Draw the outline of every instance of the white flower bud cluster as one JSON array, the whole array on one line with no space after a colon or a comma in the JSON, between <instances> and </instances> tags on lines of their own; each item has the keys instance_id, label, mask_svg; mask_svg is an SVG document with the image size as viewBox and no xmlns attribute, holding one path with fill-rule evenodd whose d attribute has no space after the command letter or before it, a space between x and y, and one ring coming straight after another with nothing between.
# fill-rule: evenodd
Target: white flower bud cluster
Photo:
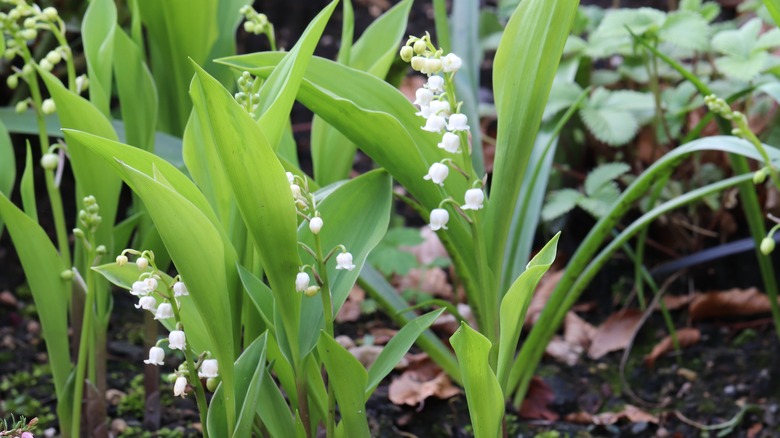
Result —
<instances>
[{"instance_id":1,"label":"white flower bud cluster","mask_svg":"<svg viewBox=\"0 0 780 438\"><path fill-rule=\"evenodd\" d=\"M6 38L4 57L9 61L24 53L23 46L37 39L41 30L50 30L64 36L65 27L55 7L48 7L42 10L37 4L30 4L22 0L4 1L15 6L10 11L0 12L0 29L4 29L2 38ZM39 63L42 69L49 71L69 53L69 49L57 48L45 56Z\"/></svg>"},{"instance_id":2,"label":"white flower bud cluster","mask_svg":"<svg viewBox=\"0 0 780 438\"><path fill-rule=\"evenodd\" d=\"M256 79L249 72L244 71L237 81L238 86L240 91L235 94L234 97L237 102L244 107L247 112L255 118L254 112L258 109L260 96L258 92L254 90Z\"/></svg>"},{"instance_id":3,"label":"white flower bud cluster","mask_svg":"<svg viewBox=\"0 0 780 438\"><path fill-rule=\"evenodd\" d=\"M244 30L248 33L259 35L265 33L273 33L273 26L269 21L266 15L258 12L252 7L247 5L240 8L239 12L244 16L246 20L243 25Z\"/></svg>"}]
</instances>

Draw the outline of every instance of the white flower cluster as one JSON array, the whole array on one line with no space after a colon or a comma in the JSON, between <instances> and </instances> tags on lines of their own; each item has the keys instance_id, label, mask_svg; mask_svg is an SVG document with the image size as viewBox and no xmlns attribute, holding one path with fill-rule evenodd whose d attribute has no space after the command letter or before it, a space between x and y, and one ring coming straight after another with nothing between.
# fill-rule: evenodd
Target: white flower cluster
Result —
<instances>
[{"instance_id":1,"label":"white flower cluster","mask_svg":"<svg viewBox=\"0 0 780 438\"><path fill-rule=\"evenodd\" d=\"M177 276L171 286L161 285L162 280L154 264L154 254L150 251L138 251L126 248L116 259L116 264L120 267L127 265L129 260L126 254L136 255L135 265L141 272L138 280L133 283L129 292L140 299L135 308L146 310L154 314L154 320L166 320L177 316L177 309L181 309L180 297L188 296L189 292L185 284ZM185 333L182 329L181 322L177 320L175 329L170 332L167 339L168 346L172 350L180 350L187 354L187 343ZM216 359L203 359L196 365L199 377L213 379L218 376L218 368ZM188 372L183 364L175 374L174 396L186 397L187 379ZM143 363L156 366L164 365L165 351L158 345L165 340L160 340L150 349L148 358Z\"/></svg>"}]
</instances>

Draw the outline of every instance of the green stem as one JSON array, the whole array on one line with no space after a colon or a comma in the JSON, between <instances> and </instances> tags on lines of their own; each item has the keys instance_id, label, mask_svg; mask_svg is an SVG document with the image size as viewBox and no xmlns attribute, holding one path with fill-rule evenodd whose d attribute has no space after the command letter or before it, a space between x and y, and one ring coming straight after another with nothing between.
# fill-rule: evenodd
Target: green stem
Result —
<instances>
[{"instance_id":1,"label":"green stem","mask_svg":"<svg viewBox=\"0 0 780 438\"><path fill-rule=\"evenodd\" d=\"M322 299L323 311L325 322L325 331L329 336L334 337L334 322L332 302L324 256L323 255L321 240L319 234L314 234L315 248L315 252L317 256L317 268L319 277L322 281L320 293ZM327 383L328 403L328 407L326 423L326 438L333 438L335 434L335 392L329 378Z\"/></svg>"},{"instance_id":2,"label":"green stem","mask_svg":"<svg viewBox=\"0 0 780 438\"><path fill-rule=\"evenodd\" d=\"M94 317L95 294L94 286L95 274L92 269L86 269L86 291L87 295L84 308L80 338L77 365L74 388L72 424L71 437L80 437L81 416L81 412L87 362L88 347L91 343L89 338L92 337L92 325ZM95 248L93 236L91 236L87 251L87 259L91 260L95 258Z\"/></svg>"},{"instance_id":3,"label":"green stem","mask_svg":"<svg viewBox=\"0 0 780 438\"><path fill-rule=\"evenodd\" d=\"M490 355L490 363L494 370L496 368L498 356L499 316L499 309L496 291L492 286L492 276L489 269L486 249L482 234L482 228L479 222L479 214L477 211L472 217L471 228L474 245L478 252L476 259L477 267L479 278L478 284L482 290L477 293L482 302L480 311L477 315L481 315L480 328L492 344Z\"/></svg>"}]
</instances>

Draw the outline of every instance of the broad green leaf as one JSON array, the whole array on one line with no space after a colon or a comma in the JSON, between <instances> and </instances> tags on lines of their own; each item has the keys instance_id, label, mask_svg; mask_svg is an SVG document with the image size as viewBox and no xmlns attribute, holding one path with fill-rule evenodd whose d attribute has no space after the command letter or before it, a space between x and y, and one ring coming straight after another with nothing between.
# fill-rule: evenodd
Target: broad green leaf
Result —
<instances>
[{"instance_id":1,"label":"broad green leaf","mask_svg":"<svg viewBox=\"0 0 780 438\"><path fill-rule=\"evenodd\" d=\"M387 344L374 362L368 370L367 385L365 391L367 399L380 383L395 367L422 333L426 330L441 316L445 309L439 309L418 317L404 325L401 329Z\"/></svg>"},{"instance_id":2,"label":"broad green leaf","mask_svg":"<svg viewBox=\"0 0 780 438\"><path fill-rule=\"evenodd\" d=\"M613 162L600 165L593 169L587 176L584 183L585 192L588 196L592 196L603 186L610 183L617 178L630 170L630 166L628 164L620 162Z\"/></svg>"},{"instance_id":3,"label":"broad green leaf","mask_svg":"<svg viewBox=\"0 0 780 438\"><path fill-rule=\"evenodd\" d=\"M631 9L625 8L608 10L604 18L596 29L589 37L589 45L587 51L589 55L595 58L600 58L617 54L630 55L633 51L631 37L626 28L630 29L635 35L642 35L648 32L657 32L667 17L664 12L650 8L643 8Z\"/></svg>"},{"instance_id":4,"label":"broad green leaf","mask_svg":"<svg viewBox=\"0 0 780 438\"><path fill-rule=\"evenodd\" d=\"M295 291L294 282L300 262L297 251L296 213L285 171L276 156L272 147L258 125L251 117L216 80L196 65L196 76L192 83L191 92L199 119L209 124L213 142L229 180L241 215L262 256L263 266L273 292L277 308L281 312L283 325L277 327L277 334L283 328L292 349L293 363L299 358L297 347L301 295Z\"/></svg>"},{"instance_id":5,"label":"broad green leaf","mask_svg":"<svg viewBox=\"0 0 780 438\"><path fill-rule=\"evenodd\" d=\"M502 300L500 310L500 338L498 350L498 357L497 376L503 392L506 394L509 372L514 361L515 353L527 310L538 283L555 260L560 231L534 256L528 264L525 271L512 284Z\"/></svg>"},{"instance_id":6,"label":"broad green leaf","mask_svg":"<svg viewBox=\"0 0 780 438\"><path fill-rule=\"evenodd\" d=\"M68 302L70 283L61 279L60 274L70 268L63 263L59 254L46 233L37 223L13 204L4 194L0 193L0 217L4 220L30 287L38 314L51 368L56 393L59 400L65 393L66 381L72 367L70 359L68 332Z\"/></svg>"},{"instance_id":7,"label":"broad green leaf","mask_svg":"<svg viewBox=\"0 0 780 438\"><path fill-rule=\"evenodd\" d=\"M112 86L112 68L117 17L117 10L113 0L93 0L89 4L83 19L81 32L90 83L89 89L90 101L106 116L110 116L110 105ZM121 56L128 56L120 50ZM64 110L57 104L57 109Z\"/></svg>"},{"instance_id":8,"label":"broad green leaf","mask_svg":"<svg viewBox=\"0 0 780 438\"><path fill-rule=\"evenodd\" d=\"M159 130L181 137L184 131L192 106L187 92L192 76L192 69L189 59L201 65L208 65L207 70L214 75L220 67L208 61L212 59L231 55L234 50L233 36L240 16L238 10L247 1L228 0L224 1L202 0L137 0L146 27L151 64L160 98L160 109ZM219 76L222 83L227 83L233 79L224 72Z\"/></svg>"},{"instance_id":9,"label":"broad green leaf","mask_svg":"<svg viewBox=\"0 0 780 438\"><path fill-rule=\"evenodd\" d=\"M315 17L304 32L298 42L266 80L259 91L258 107L257 112L260 116L257 122L262 128L263 133L274 150L278 149L283 133L286 127L290 112L296 96L299 85L307 68L310 59L325 27L333 11L338 3L338 0L334 0Z\"/></svg>"},{"instance_id":10,"label":"broad green leaf","mask_svg":"<svg viewBox=\"0 0 780 438\"><path fill-rule=\"evenodd\" d=\"M13 146L7 129L0 119L0 192L9 198L15 184L16 174L16 163ZM0 236L2 236L4 227L2 219L0 217Z\"/></svg>"},{"instance_id":11,"label":"broad green leaf","mask_svg":"<svg viewBox=\"0 0 780 438\"><path fill-rule=\"evenodd\" d=\"M102 160L87 152L79 145L77 138L68 143L68 152L76 183L77 208L81 210L83 198L90 195L94 196L99 206L104 226L97 228L96 241L106 246L109 252L113 252L112 227L115 221L121 183L121 179L113 172L108 171ZM58 79L49 73L40 69L38 71L56 104L58 115L63 128L80 130L112 140L117 140L116 135L108 119L93 105L85 99L65 88Z\"/></svg>"},{"instance_id":12,"label":"broad green leaf","mask_svg":"<svg viewBox=\"0 0 780 438\"><path fill-rule=\"evenodd\" d=\"M707 21L698 13L686 11L676 11L669 14L660 29L658 35L661 40L669 42L683 48L695 50L707 50L709 43L710 29Z\"/></svg>"},{"instance_id":13,"label":"broad green leaf","mask_svg":"<svg viewBox=\"0 0 780 438\"><path fill-rule=\"evenodd\" d=\"M265 332L250 345L242 354L236 362L237 404L240 408L238 420L232 436L237 437L243 437L252 435L253 421L256 415L256 407L262 391L262 382L266 377L266 348L268 332Z\"/></svg>"},{"instance_id":14,"label":"broad green leaf","mask_svg":"<svg viewBox=\"0 0 780 438\"><path fill-rule=\"evenodd\" d=\"M492 345L487 338L464 323L461 323L460 327L450 338L450 342L456 354L460 368L465 392L475 438L496 438L500 435L502 419L504 415L504 397L498 381L489 363L489 356Z\"/></svg>"},{"instance_id":15,"label":"broad green leaf","mask_svg":"<svg viewBox=\"0 0 780 438\"><path fill-rule=\"evenodd\" d=\"M615 182L610 181L601 186L592 194L586 197L582 197L578 199L577 204L596 218L602 217L608 214L616 203L620 196L620 190Z\"/></svg>"},{"instance_id":16,"label":"broad green leaf","mask_svg":"<svg viewBox=\"0 0 780 438\"><path fill-rule=\"evenodd\" d=\"M274 335L275 331L273 322L274 306L273 293L266 284L249 271L239 265L237 268L244 287L248 295L254 304L265 324Z\"/></svg>"},{"instance_id":17,"label":"broad green leaf","mask_svg":"<svg viewBox=\"0 0 780 438\"><path fill-rule=\"evenodd\" d=\"M125 32L120 27L115 34L114 47L121 56L115 56L114 61L114 71L121 109L127 136L126 143L148 151L154 151L154 137L157 120L158 108L158 97L154 79L145 62L145 57L141 50Z\"/></svg>"},{"instance_id":18,"label":"broad green leaf","mask_svg":"<svg viewBox=\"0 0 780 438\"><path fill-rule=\"evenodd\" d=\"M348 65L353 68L367 72L379 78L384 78L399 50L401 41L406 31L408 15L412 5L412 0L403 0L374 21L369 26L355 43L352 48Z\"/></svg>"},{"instance_id":19,"label":"broad green leaf","mask_svg":"<svg viewBox=\"0 0 780 438\"><path fill-rule=\"evenodd\" d=\"M231 205L234 204L231 194L228 178L220 162L213 140L213 136L208 123L204 123L199 119L197 111L192 111L184 132L182 149L183 159L190 174L213 209L217 214L222 224L230 224Z\"/></svg>"},{"instance_id":20,"label":"broad green leaf","mask_svg":"<svg viewBox=\"0 0 780 438\"><path fill-rule=\"evenodd\" d=\"M763 0L763 3L766 7L772 17L772 18L775 23L775 25L780 26L780 0Z\"/></svg>"},{"instance_id":21,"label":"broad green leaf","mask_svg":"<svg viewBox=\"0 0 780 438\"><path fill-rule=\"evenodd\" d=\"M761 34L762 21L758 18L754 18L736 30L724 30L715 35L712 41L712 47L718 52L725 55L716 59L716 66L726 74L736 79L745 80L751 80L765 68L769 59L769 54L765 51L780 45L780 29L775 28L765 33Z\"/></svg>"},{"instance_id":22,"label":"broad green leaf","mask_svg":"<svg viewBox=\"0 0 780 438\"><path fill-rule=\"evenodd\" d=\"M367 419L365 403L365 389L367 385L367 372L361 363L348 351L329 335L323 331L319 337L318 350L320 358L324 364L338 404L341 421L344 425L346 436L351 437L366 437L370 436Z\"/></svg>"},{"instance_id":23,"label":"broad green leaf","mask_svg":"<svg viewBox=\"0 0 780 438\"><path fill-rule=\"evenodd\" d=\"M211 345L202 316L193 305L190 297L185 296L179 298L182 323L186 330L187 342L197 352L209 350ZM114 263L108 263L91 268L111 283L124 290L120 293L129 293L133 283L139 279L139 270L133 262L121 267ZM170 319L159 321L168 331L175 330L175 320ZM160 276L165 284L173 284L173 278L160 271ZM159 296L154 296L160 304L162 300ZM137 310L138 313L146 310Z\"/></svg>"},{"instance_id":24,"label":"broad green leaf","mask_svg":"<svg viewBox=\"0 0 780 438\"><path fill-rule=\"evenodd\" d=\"M261 383L261 392L256 405L257 412L272 437L291 437L296 436L295 425L292 414L283 395L275 383L272 375L265 369L265 375Z\"/></svg>"},{"instance_id":25,"label":"broad green leaf","mask_svg":"<svg viewBox=\"0 0 780 438\"><path fill-rule=\"evenodd\" d=\"M336 270L335 256L331 258L327 266L327 274L330 287L334 315L338 313L358 277L368 254L379 242L385 234L389 223L392 200L391 177L384 170L376 170L367 173L340 186L317 204L317 208L324 222L323 230L319 234L324 254L339 245L344 245L353 256L353 263L357 267L352 270ZM300 316L302 348L314 348L324 323L322 304L320 299L306 299L303 303ZM298 232L298 240L313 248L315 247L313 236L306 223L302 223ZM310 256L300 249L301 260L308 264L316 263Z\"/></svg>"},{"instance_id":26,"label":"broad green leaf","mask_svg":"<svg viewBox=\"0 0 780 438\"><path fill-rule=\"evenodd\" d=\"M21 180L20 191L23 207L26 214L37 223L38 221L37 206L36 201L34 180L33 159L29 141L26 141L26 158L24 171Z\"/></svg>"},{"instance_id":27,"label":"broad green leaf","mask_svg":"<svg viewBox=\"0 0 780 438\"><path fill-rule=\"evenodd\" d=\"M578 200L583 196L579 191L572 189L561 189L550 193L541 213L542 219L545 221L549 221L559 217L567 213L575 207Z\"/></svg>"},{"instance_id":28,"label":"broad green leaf","mask_svg":"<svg viewBox=\"0 0 780 438\"><path fill-rule=\"evenodd\" d=\"M493 73L494 92L499 123L498 127L495 162L485 223L487 234L489 264L495 275L500 277L503 267L504 252L521 183L541 121L555 73L576 12L578 0L527 0L522 2L509 20L495 57Z\"/></svg>"}]
</instances>

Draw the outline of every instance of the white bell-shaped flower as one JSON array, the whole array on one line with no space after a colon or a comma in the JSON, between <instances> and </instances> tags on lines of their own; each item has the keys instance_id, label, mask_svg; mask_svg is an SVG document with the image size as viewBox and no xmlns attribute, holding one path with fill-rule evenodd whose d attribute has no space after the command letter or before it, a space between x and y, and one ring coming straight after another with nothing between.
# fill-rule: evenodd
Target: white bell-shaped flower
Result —
<instances>
[{"instance_id":1,"label":"white bell-shaped flower","mask_svg":"<svg viewBox=\"0 0 780 438\"><path fill-rule=\"evenodd\" d=\"M128 263L128 259L127 256L123 255L120 255L116 257L116 264L119 266L123 266L127 264Z\"/></svg>"},{"instance_id":2,"label":"white bell-shaped flower","mask_svg":"<svg viewBox=\"0 0 780 438\"><path fill-rule=\"evenodd\" d=\"M187 380L184 376L178 376L175 382L173 391L175 396L179 396L185 398L186 394Z\"/></svg>"},{"instance_id":3,"label":"white bell-shaped flower","mask_svg":"<svg viewBox=\"0 0 780 438\"><path fill-rule=\"evenodd\" d=\"M151 296L142 296L139 300L138 304L134 305L138 309L142 309L150 311L154 313L157 309L157 302L155 298Z\"/></svg>"},{"instance_id":4,"label":"white bell-shaped flower","mask_svg":"<svg viewBox=\"0 0 780 438\"><path fill-rule=\"evenodd\" d=\"M171 303L165 302L160 304L156 311L154 319L157 320L168 319L174 317L173 309Z\"/></svg>"},{"instance_id":5,"label":"white bell-shaped flower","mask_svg":"<svg viewBox=\"0 0 780 438\"><path fill-rule=\"evenodd\" d=\"M156 346L152 346L149 352L149 358L146 360L144 360L144 363L152 365L164 365L164 358L165 354L163 349Z\"/></svg>"},{"instance_id":6,"label":"white bell-shaped flower","mask_svg":"<svg viewBox=\"0 0 780 438\"><path fill-rule=\"evenodd\" d=\"M448 229L446 225L449 219L449 214L446 209L436 208L431 211L430 218L430 222L429 227L434 231L441 229Z\"/></svg>"},{"instance_id":7,"label":"white bell-shaped flower","mask_svg":"<svg viewBox=\"0 0 780 438\"><path fill-rule=\"evenodd\" d=\"M143 280L143 284L148 294L150 294L156 290L158 285L158 281L154 278L150 277Z\"/></svg>"},{"instance_id":8,"label":"white bell-shaped flower","mask_svg":"<svg viewBox=\"0 0 780 438\"><path fill-rule=\"evenodd\" d=\"M289 183L289 184L293 184L294 182L294 177L293 173L289 172L286 172L286 176Z\"/></svg>"},{"instance_id":9,"label":"white bell-shaped flower","mask_svg":"<svg viewBox=\"0 0 780 438\"><path fill-rule=\"evenodd\" d=\"M442 69L442 60L438 58L429 58L425 60L425 65L423 73L430 74L434 74L440 72Z\"/></svg>"},{"instance_id":10,"label":"white bell-shaped flower","mask_svg":"<svg viewBox=\"0 0 780 438\"><path fill-rule=\"evenodd\" d=\"M309 275L304 272L299 272L296 277L295 283L297 292L305 292L309 285L310 279Z\"/></svg>"},{"instance_id":11,"label":"white bell-shaped flower","mask_svg":"<svg viewBox=\"0 0 780 438\"><path fill-rule=\"evenodd\" d=\"M186 340L185 333L181 330L175 330L170 332L168 339L169 343L169 348L173 349L184 350L186 345Z\"/></svg>"},{"instance_id":12,"label":"white bell-shaped flower","mask_svg":"<svg viewBox=\"0 0 780 438\"><path fill-rule=\"evenodd\" d=\"M444 72L457 72L461 68L462 64L462 60L458 56L453 53L449 53L449 54L442 58L442 68Z\"/></svg>"},{"instance_id":13,"label":"white bell-shaped flower","mask_svg":"<svg viewBox=\"0 0 780 438\"><path fill-rule=\"evenodd\" d=\"M443 136L442 141L438 143L438 147L450 153L460 153L460 137L457 135L450 132L446 132Z\"/></svg>"},{"instance_id":14,"label":"white bell-shaped flower","mask_svg":"<svg viewBox=\"0 0 780 438\"><path fill-rule=\"evenodd\" d=\"M415 113L415 115L423 117L427 119L429 117L433 114L431 107L428 105L423 105L425 106L421 106L419 111Z\"/></svg>"},{"instance_id":15,"label":"white bell-shaped flower","mask_svg":"<svg viewBox=\"0 0 780 438\"><path fill-rule=\"evenodd\" d=\"M450 115L450 105L448 101L444 100L436 100L431 102L430 106L430 110L432 115L437 115L446 117Z\"/></svg>"},{"instance_id":16,"label":"white bell-shaped flower","mask_svg":"<svg viewBox=\"0 0 780 438\"><path fill-rule=\"evenodd\" d=\"M478 210L483 208L484 198L484 193L481 189L477 188L468 189L465 193L465 205L460 207L464 210Z\"/></svg>"},{"instance_id":17,"label":"white bell-shaped flower","mask_svg":"<svg viewBox=\"0 0 780 438\"><path fill-rule=\"evenodd\" d=\"M188 296L189 294L188 290L186 286L183 282L179 281L173 285L174 296L177 297L184 296Z\"/></svg>"},{"instance_id":18,"label":"white bell-shaped flower","mask_svg":"<svg viewBox=\"0 0 780 438\"><path fill-rule=\"evenodd\" d=\"M323 221L321 217L317 216L314 216L309 222L309 226L310 230L314 235L319 234L319 233L323 226Z\"/></svg>"},{"instance_id":19,"label":"white bell-shaped flower","mask_svg":"<svg viewBox=\"0 0 780 438\"><path fill-rule=\"evenodd\" d=\"M203 361L197 375L201 378L214 378L218 377L218 363L216 359L207 359Z\"/></svg>"},{"instance_id":20,"label":"white bell-shaped flower","mask_svg":"<svg viewBox=\"0 0 780 438\"><path fill-rule=\"evenodd\" d=\"M440 76L435 75L429 77L425 87L429 90L435 94L443 93L444 89L444 78Z\"/></svg>"},{"instance_id":21,"label":"white bell-shaped flower","mask_svg":"<svg viewBox=\"0 0 780 438\"><path fill-rule=\"evenodd\" d=\"M149 294L149 292L146 288L143 281L136 281L132 284L132 288L130 291L131 294L135 296L145 296Z\"/></svg>"},{"instance_id":22,"label":"white bell-shaped flower","mask_svg":"<svg viewBox=\"0 0 780 438\"><path fill-rule=\"evenodd\" d=\"M295 184L291 184L290 187L292 194L294 199L297 199L301 197L301 189L299 185Z\"/></svg>"},{"instance_id":23,"label":"white bell-shaped flower","mask_svg":"<svg viewBox=\"0 0 780 438\"><path fill-rule=\"evenodd\" d=\"M446 125L446 121L443 116L435 115L430 115L427 119L426 123L424 127L422 127L423 130L431 132L440 133L445 129Z\"/></svg>"},{"instance_id":24,"label":"white bell-shaped flower","mask_svg":"<svg viewBox=\"0 0 780 438\"><path fill-rule=\"evenodd\" d=\"M336 259L337 263L336 270L345 270L352 271L356 267L353 263L353 258L352 254L348 252L337 254Z\"/></svg>"},{"instance_id":25,"label":"white bell-shaped flower","mask_svg":"<svg viewBox=\"0 0 780 438\"><path fill-rule=\"evenodd\" d=\"M447 129L451 131L469 131L468 119L466 115L459 113L455 113L457 114L452 114L449 118L449 123Z\"/></svg>"},{"instance_id":26,"label":"white bell-shaped flower","mask_svg":"<svg viewBox=\"0 0 780 438\"><path fill-rule=\"evenodd\" d=\"M434 94L431 90L424 88L417 89L415 94L416 98L413 104L421 106L428 106L431 102L434 96Z\"/></svg>"},{"instance_id":27,"label":"white bell-shaped flower","mask_svg":"<svg viewBox=\"0 0 780 438\"><path fill-rule=\"evenodd\" d=\"M443 186L443 181L448 177L449 169L447 165L440 163L433 163L430 167L427 175L424 176L424 180L430 180L436 184Z\"/></svg>"}]
</instances>

